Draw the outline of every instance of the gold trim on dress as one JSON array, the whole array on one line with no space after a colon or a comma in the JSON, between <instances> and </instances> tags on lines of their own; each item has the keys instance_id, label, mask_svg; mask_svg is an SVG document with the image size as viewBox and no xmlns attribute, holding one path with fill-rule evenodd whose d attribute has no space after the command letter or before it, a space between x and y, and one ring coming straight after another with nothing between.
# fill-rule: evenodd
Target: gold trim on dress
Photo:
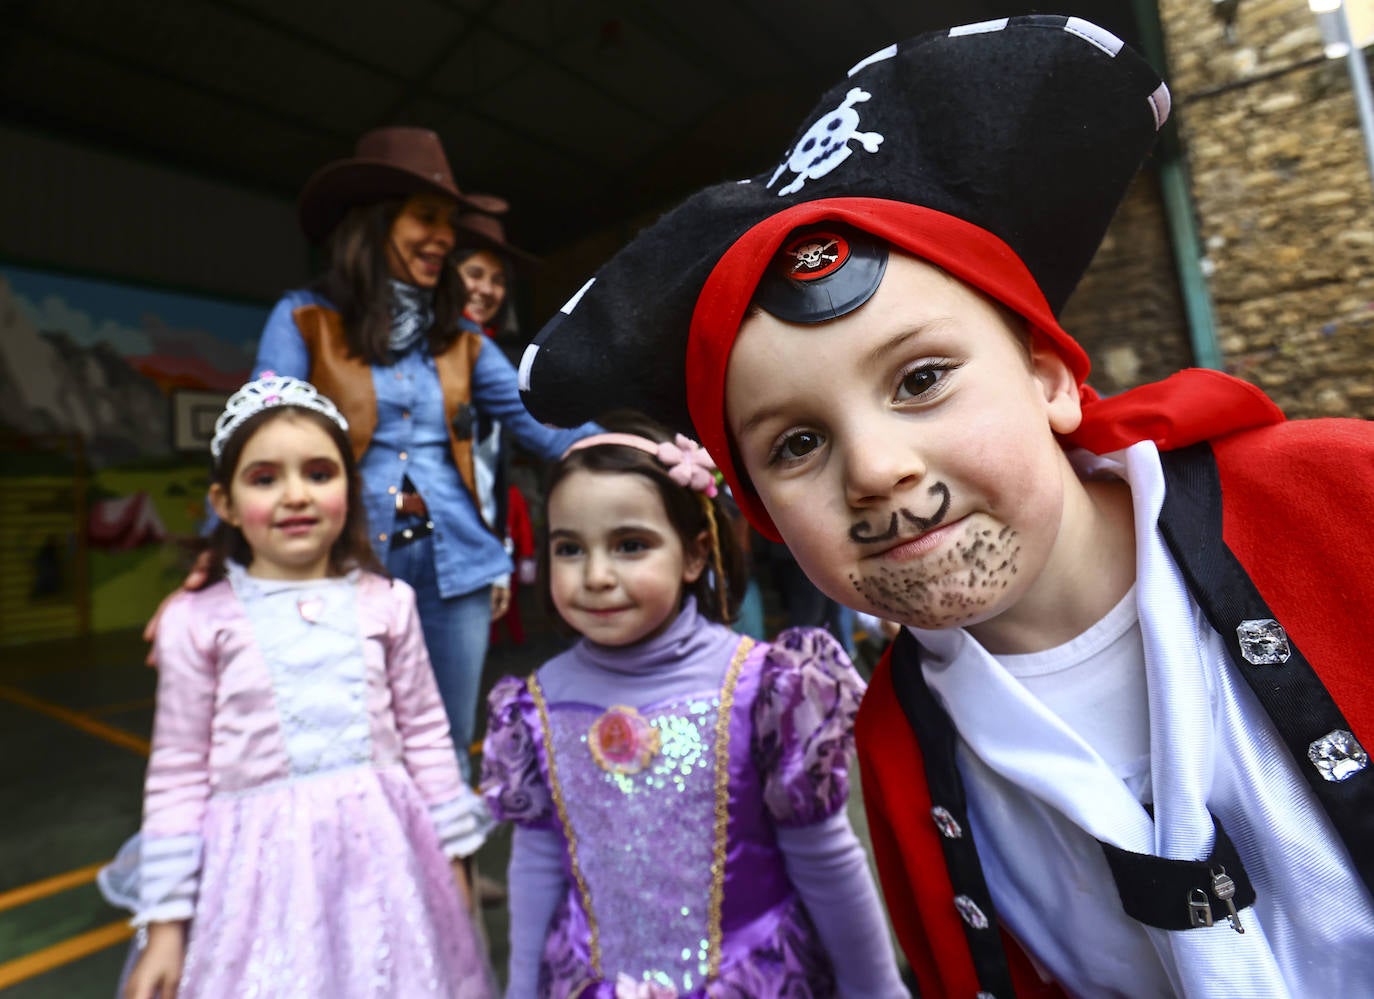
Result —
<instances>
[{"instance_id":1,"label":"gold trim on dress","mask_svg":"<svg viewBox=\"0 0 1374 999\"><path fill-rule=\"evenodd\" d=\"M714 980L718 977L722 958L722 912L727 846L729 787L729 725L737 681L744 662L755 643L751 637L743 636L738 644L721 690L720 705L716 722L715 761L714 845L711 867L712 879L708 907L708 934L709 953L707 979Z\"/></svg>"},{"instance_id":2,"label":"gold trim on dress","mask_svg":"<svg viewBox=\"0 0 1374 999\"><path fill-rule=\"evenodd\" d=\"M535 674L531 673L527 678L526 685L536 706L539 715L551 793L568 845L570 867L580 894L589 929L589 959L595 976L601 978L601 958L598 926L591 902L590 892L578 861L576 840L558 777L547 704Z\"/></svg>"},{"instance_id":3,"label":"gold trim on dress","mask_svg":"<svg viewBox=\"0 0 1374 999\"><path fill-rule=\"evenodd\" d=\"M713 851L710 867L711 877L707 922L708 962L707 981L718 979L722 960L723 938L721 930L729 814L730 739L729 730L736 686L744 662L756 643L751 637L743 636L738 643L722 685L715 729L714 806ZM548 706L535 674L531 674L525 682L539 714L551 795L568 844L570 866L588 922L589 938L589 958L595 978L602 978L599 929L593 908L589 889L578 862L576 839L558 778Z\"/></svg>"}]
</instances>

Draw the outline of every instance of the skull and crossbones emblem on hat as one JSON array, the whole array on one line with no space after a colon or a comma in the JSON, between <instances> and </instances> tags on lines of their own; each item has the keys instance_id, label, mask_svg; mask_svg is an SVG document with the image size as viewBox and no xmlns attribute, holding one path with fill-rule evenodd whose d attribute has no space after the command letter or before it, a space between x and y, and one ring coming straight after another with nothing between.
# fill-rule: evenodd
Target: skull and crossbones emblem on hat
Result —
<instances>
[{"instance_id":1,"label":"skull and crossbones emblem on hat","mask_svg":"<svg viewBox=\"0 0 1374 999\"><path fill-rule=\"evenodd\" d=\"M853 151L849 144L852 139L858 141L868 153L876 153L884 138L879 132L859 131L860 116L854 105L871 99L872 94L856 86L849 90L844 100L836 107L816 120L794 147L785 161L779 165L766 187L771 188L785 170L790 169L798 175L777 192L781 196L801 190L807 180L825 176L847 159Z\"/></svg>"}]
</instances>

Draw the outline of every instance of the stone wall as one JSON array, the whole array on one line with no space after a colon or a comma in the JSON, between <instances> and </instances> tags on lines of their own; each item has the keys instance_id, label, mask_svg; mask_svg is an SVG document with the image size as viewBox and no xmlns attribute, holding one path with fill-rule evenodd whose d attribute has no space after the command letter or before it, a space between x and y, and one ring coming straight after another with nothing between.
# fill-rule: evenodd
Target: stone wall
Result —
<instances>
[{"instance_id":1,"label":"stone wall","mask_svg":"<svg viewBox=\"0 0 1374 999\"><path fill-rule=\"evenodd\" d=\"M1090 267L1060 315L1061 325L1085 347L1094 365L1090 383L1101 393L1109 395L1142 383L1157 380L1193 363L1186 317L1169 238L1158 176L1148 169L1134 179Z\"/></svg>"},{"instance_id":2,"label":"stone wall","mask_svg":"<svg viewBox=\"0 0 1374 999\"><path fill-rule=\"evenodd\" d=\"M1217 5L1206 0L1160 0L1171 87L1203 242L1220 346L1227 369L1267 390L1290 416L1341 415L1374 417L1374 191L1347 67L1343 60L1324 60L1319 30L1305 0L1239 0L1229 30L1212 12Z\"/></svg>"}]
</instances>

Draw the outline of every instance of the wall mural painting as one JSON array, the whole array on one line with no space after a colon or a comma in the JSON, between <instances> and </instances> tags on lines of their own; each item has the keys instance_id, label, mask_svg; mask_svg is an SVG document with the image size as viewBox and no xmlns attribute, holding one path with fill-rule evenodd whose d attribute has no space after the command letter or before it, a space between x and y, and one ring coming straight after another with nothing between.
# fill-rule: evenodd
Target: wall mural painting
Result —
<instances>
[{"instance_id":1,"label":"wall mural painting","mask_svg":"<svg viewBox=\"0 0 1374 999\"><path fill-rule=\"evenodd\" d=\"M204 518L209 434L224 398L247 378L268 308L114 282L64 275L0 263L0 645L141 626L162 597L182 579L186 560L178 540L195 536Z\"/></svg>"}]
</instances>

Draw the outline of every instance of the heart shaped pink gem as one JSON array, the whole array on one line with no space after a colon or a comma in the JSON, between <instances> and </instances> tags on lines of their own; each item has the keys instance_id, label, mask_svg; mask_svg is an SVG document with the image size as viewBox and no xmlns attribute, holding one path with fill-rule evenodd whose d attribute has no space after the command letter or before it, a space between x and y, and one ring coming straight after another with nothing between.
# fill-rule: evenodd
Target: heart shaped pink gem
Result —
<instances>
[{"instance_id":1,"label":"heart shaped pink gem","mask_svg":"<svg viewBox=\"0 0 1374 999\"><path fill-rule=\"evenodd\" d=\"M323 610L323 601L317 597L298 599L298 609L303 619L313 624L318 621Z\"/></svg>"}]
</instances>

